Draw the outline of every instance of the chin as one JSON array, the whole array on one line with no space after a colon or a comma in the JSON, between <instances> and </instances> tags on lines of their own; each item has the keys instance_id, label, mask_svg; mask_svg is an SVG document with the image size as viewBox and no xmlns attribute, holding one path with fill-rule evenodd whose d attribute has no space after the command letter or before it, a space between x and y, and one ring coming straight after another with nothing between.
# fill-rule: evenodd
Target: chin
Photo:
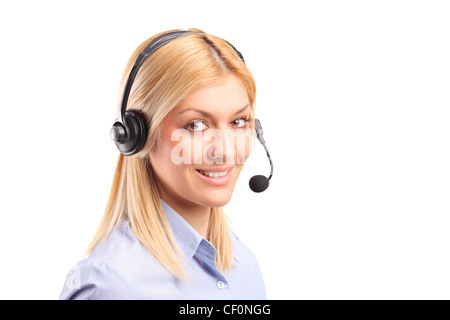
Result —
<instances>
[{"instance_id":1,"label":"chin","mask_svg":"<svg viewBox=\"0 0 450 320\"><path fill-rule=\"evenodd\" d=\"M232 196L233 190L213 190L210 192L204 193L200 196L201 198L199 202L200 203L204 206L209 207L220 207L224 206L230 201Z\"/></svg>"}]
</instances>

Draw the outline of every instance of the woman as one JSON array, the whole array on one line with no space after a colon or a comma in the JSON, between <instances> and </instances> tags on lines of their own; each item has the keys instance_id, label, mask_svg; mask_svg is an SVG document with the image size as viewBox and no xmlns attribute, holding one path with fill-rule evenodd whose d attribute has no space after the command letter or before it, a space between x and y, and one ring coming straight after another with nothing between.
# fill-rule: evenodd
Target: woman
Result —
<instances>
[{"instance_id":1,"label":"woman","mask_svg":"<svg viewBox=\"0 0 450 320\"><path fill-rule=\"evenodd\" d=\"M254 80L238 51L228 42L197 29L188 29L189 32L177 30L159 34L142 43L134 52L125 69L121 87L125 87L126 76L133 73L133 65L150 42L173 32L182 34L158 47L142 65L137 73L125 104L127 109L137 111L144 119L146 139L133 155L125 156L121 149L107 206L98 230L88 250L89 255L70 271L60 297L62 299L266 299L265 288L258 264L252 252L240 241L229 227L221 207L230 201L235 184L250 152L256 89ZM117 131L113 132L114 140L119 140Z\"/></svg>"}]
</instances>

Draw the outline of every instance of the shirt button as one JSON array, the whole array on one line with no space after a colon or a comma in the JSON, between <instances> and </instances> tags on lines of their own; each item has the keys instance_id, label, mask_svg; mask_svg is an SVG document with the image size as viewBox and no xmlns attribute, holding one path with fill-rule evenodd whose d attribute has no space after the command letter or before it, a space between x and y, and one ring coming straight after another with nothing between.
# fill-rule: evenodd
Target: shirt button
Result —
<instances>
[{"instance_id":1,"label":"shirt button","mask_svg":"<svg viewBox=\"0 0 450 320\"><path fill-rule=\"evenodd\" d=\"M223 282L219 280L217 282L217 286L219 289L223 289L225 286L224 282Z\"/></svg>"}]
</instances>

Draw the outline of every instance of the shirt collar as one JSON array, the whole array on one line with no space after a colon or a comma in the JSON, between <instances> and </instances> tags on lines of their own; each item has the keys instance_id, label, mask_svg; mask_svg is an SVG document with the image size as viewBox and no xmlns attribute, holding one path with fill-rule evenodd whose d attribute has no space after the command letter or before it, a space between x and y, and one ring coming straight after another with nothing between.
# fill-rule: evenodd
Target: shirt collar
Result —
<instances>
[{"instance_id":1,"label":"shirt collar","mask_svg":"<svg viewBox=\"0 0 450 320\"><path fill-rule=\"evenodd\" d=\"M202 246L202 249L206 248L214 258L216 254L216 250L214 246L194 229L187 221L183 218L163 200L160 198L160 202L164 211L172 232L172 235L177 246L183 256L187 259L192 258ZM234 260L239 263L238 257L239 253L238 238L235 234L232 229L228 228L230 238L232 246L232 252ZM204 249L199 251L205 251Z\"/></svg>"}]
</instances>

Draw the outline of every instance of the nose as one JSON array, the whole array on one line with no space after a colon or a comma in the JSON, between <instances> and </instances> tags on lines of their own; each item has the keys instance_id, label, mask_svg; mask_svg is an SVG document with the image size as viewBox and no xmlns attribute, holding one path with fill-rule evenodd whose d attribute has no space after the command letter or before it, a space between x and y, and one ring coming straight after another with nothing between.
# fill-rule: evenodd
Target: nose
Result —
<instances>
[{"instance_id":1,"label":"nose","mask_svg":"<svg viewBox=\"0 0 450 320\"><path fill-rule=\"evenodd\" d=\"M206 139L207 146L204 150L204 162L207 164L214 164L212 163L221 164L236 164L235 133L231 130L227 130L209 129L203 138Z\"/></svg>"}]
</instances>

